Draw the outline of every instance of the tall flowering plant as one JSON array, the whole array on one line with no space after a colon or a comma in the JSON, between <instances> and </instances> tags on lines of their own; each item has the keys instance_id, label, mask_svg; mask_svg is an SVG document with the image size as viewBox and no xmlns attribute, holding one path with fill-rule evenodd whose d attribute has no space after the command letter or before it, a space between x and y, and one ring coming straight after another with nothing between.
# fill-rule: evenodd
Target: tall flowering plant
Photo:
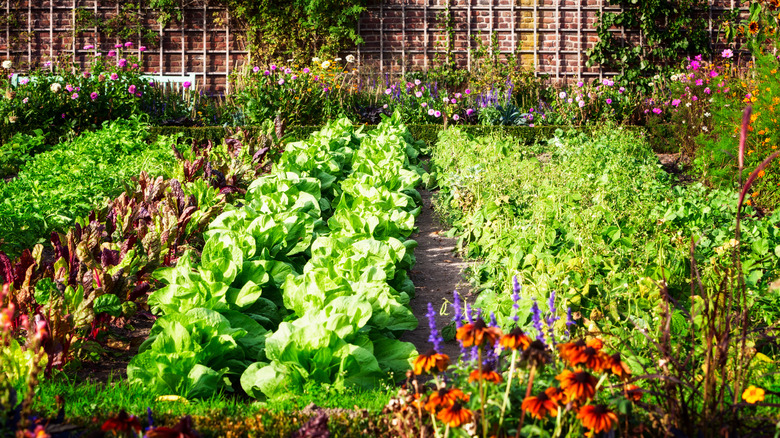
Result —
<instances>
[{"instance_id":1,"label":"tall flowering plant","mask_svg":"<svg viewBox=\"0 0 780 438\"><path fill-rule=\"evenodd\" d=\"M493 437L520 436L542 427L552 437L575 435L585 431L591 436L628 428L629 417L625 415L642 396L642 389L630 384L631 372L619 353L608 353L601 338L574 339L567 335L556 334L553 328L557 319L554 295L548 302L549 310L544 314L538 305L534 306L533 325L538 332L536 337L525 331L516 317L514 326L507 332L501 331L492 315L486 320L478 311L462 305L456 291L455 302L456 337L463 352L456 363L441 351L441 339L432 317L433 309L429 306L432 349L417 358L401 397L391 401L387 408L394 416L392 423L405 436L410 429L424 436L446 437L460 435L456 430L462 430L472 436ZM520 285L514 281L515 318L520 307ZM422 383L421 376L433 376L429 383Z\"/></svg>"}]
</instances>

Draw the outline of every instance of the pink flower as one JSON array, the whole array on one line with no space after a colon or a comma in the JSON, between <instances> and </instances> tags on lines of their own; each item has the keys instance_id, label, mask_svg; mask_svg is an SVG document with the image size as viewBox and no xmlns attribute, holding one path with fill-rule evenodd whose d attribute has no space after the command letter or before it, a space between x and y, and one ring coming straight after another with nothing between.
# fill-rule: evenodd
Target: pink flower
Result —
<instances>
[{"instance_id":1,"label":"pink flower","mask_svg":"<svg viewBox=\"0 0 780 438\"><path fill-rule=\"evenodd\" d=\"M678 107L681 102L681 100L679 99L673 99L671 103L672 106L677 107Z\"/></svg>"},{"instance_id":2,"label":"pink flower","mask_svg":"<svg viewBox=\"0 0 780 438\"><path fill-rule=\"evenodd\" d=\"M70 84L66 84L66 87L65 87L68 92L72 92L74 89L74 87Z\"/></svg>"},{"instance_id":3,"label":"pink flower","mask_svg":"<svg viewBox=\"0 0 780 438\"><path fill-rule=\"evenodd\" d=\"M146 46L140 46L138 50L140 51L138 52L145 52L147 50Z\"/></svg>"},{"instance_id":4,"label":"pink flower","mask_svg":"<svg viewBox=\"0 0 780 438\"><path fill-rule=\"evenodd\" d=\"M606 102L607 104L611 104L612 103L612 99L608 98L607 97Z\"/></svg>"},{"instance_id":5,"label":"pink flower","mask_svg":"<svg viewBox=\"0 0 780 438\"><path fill-rule=\"evenodd\" d=\"M435 110L434 116L437 118L441 117L441 112L437 110L436 112Z\"/></svg>"},{"instance_id":6,"label":"pink flower","mask_svg":"<svg viewBox=\"0 0 780 438\"><path fill-rule=\"evenodd\" d=\"M131 42L126 42L124 45L124 47L128 48L133 46L133 43Z\"/></svg>"},{"instance_id":7,"label":"pink flower","mask_svg":"<svg viewBox=\"0 0 780 438\"><path fill-rule=\"evenodd\" d=\"M458 121L460 118L461 117L457 114L454 114L452 117L453 120Z\"/></svg>"},{"instance_id":8,"label":"pink flower","mask_svg":"<svg viewBox=\"0 0 780 438\"><path fill-rule=\"evenodd\" d=\"M457 103L457 100L454 98L453 97L450 101L450 103L455 104Z\"/></svg>"},{"instance_id":9,"label":"pink flower","mask_svg":"<svg viewBox=\"0 0 780 438\"><path fill-rule=\"evenodd\" d=\"M695 101L699 100L698 99L698 97L694 95L693 97L692 95L692 100Z\"/></svg>"},{"instance_id":10,"label":"pink flower","mask_svg":"<svg viewBox=\"0 0 780 438\"><path fill-rule=\"evenodd\" d=\"M621 94L625 92L625 88L624 87L621 87L618 89L618 93Z\"/></svg>"},{"instance_id":11,"label":"pink flower","mask_svg":"<svg viewBox=\"0 0 780 438\"><path fill-rule=\"evenodd\" d=\"M703 90L705 94L709 94L711 93L711 89L708 87Z\"/></svg>"},{"instance_id":12,"label":"pink flower","mask_svg":"<svg viewBox=\"0 0 780 438\"><path fill-rule=\"evenodd\" d=\"M285 82L286 81L282 78L281 77L278 81L279 86L280 85L283 85Z\"/></svg>"},{"instance_id":13,"label":"pink flower","mask_svg":"<svg viewBox=\"0 0 780 438\"><path fill-rule=\"evenodd\" d=\"M292 71L290 68L286 68L284 71L285 74L289 74L293 72Z\"/></svg>"},{"instance_id":14,"label":"pink flower","mask_svg":"<svg viewBox=\"0 0 780 438\"><path fill-rule=\"evenodd\" d=\"M85 45L83 48L83 50L87 50L94 49L94 45L90 45L92 44L89 45Z\"/></svg>"},{"instance_id":15,"label":"pink flower","mask_svg":"<svg viewBox=\"0 0 780 438\"><path fill-rule=\"evenodd\" d=\"M717 77L718 76L718 72L714 70L711 70L709 74L710 77L713 78Z\"/></svg>"},{"instance_id":16,"label":"pink flower","mask_svg":"<svg viewBox=\"0 0 780 438\"><path fill-rule=\"evenodd\" d=\"M82 73L82 74L85 79L90 77L90 72L86 71Z\"/></svg>"},{"instance_id":17,"label":"pink flower","mask_svg":"<svg viewBox=\"0 0 780 438\"><path fill-rule=\"evenodd\" d=\"M130 85L128 88L128 93L133 94L135 94L136 90L136 86L134 85Z\"/></svg>"},{"instance_id":18,"label":"pink flower","mask_svg":"<svg viewBox=\"0 0 780 438\"><path fill-rule=\"evenodd\" d=\"M577 86L581 88L582 86L583 88L584 84L582 81L578 81L577 84Z\"/></svg>"},{"instance_id":19,"label":"pink flower","mask_svg":"<svg viewBox=\"0 0 780 438\"><path fill-rule=\"evenodd\" d=\"M187 81L185 81L182 85L184 89L188 89L192 85L191 82Z\"/></svg>"},{"instance_id":20,"label":"pink flower","mask_svg":"<svg viewBox=\"0 0 780 438\"><path fill-rule=\"evenodd\" d=\"M114 48L121 48L123 47L122 44L116 44L115 43Z\"/></svg>"},{"instance_id":21,"label":"pink flower","mask_svg":"<svg viewBox=\"0 0 780 438\"><path fill-rule=\"evenodd\" d=\"M724 49L721 54L722 58L726 58L727 59L732 58L733 54L733 51L730 49Z\"/></svg>"},{"instance_id":22,"label":"pink flower","mask_svg":"<svg viewBox=\"0 0 780 438\"><path fill-rule=\"evenodd\" d=\"M466 115L469 116L471 116L474 112L474 110L470 108L469 107L466 111Z\"/></svg>"},{"instance_id":23,"label":"pink flower","mask_svg":"<svg viewBox=\"0 0 780 438\"><path fill-rule=\"evenodd\" d=\"M699 86L703 85L703 80L701 79L697 79L696 81L696 85Z\"/></svg>"},{"instance_id":24,"label":"pink flower","mask_svg":"<svg viewBox=\"0 0 780 438\"><path fill-rule=\"evenodd\" d=\"M29 83L29 78L24 77L24 78L19 79L19 84L22 85L27 85L25 84Z\"/></svg>"},{"instance_id":25,"label":"pink flower","mask_svg":"<svg viewBox=\"0 0 780 438\"><path fill-rule=\"evenodd\" d=\"M132 68L135 69L137 69L139 67L138 64L134 63L133 65L132 63Z\"/></svg>"},{"instance_id":26,"label":"pink flower","mask_svg":"<svg viewBox=\"0 0 780 438\"><path fill-rule=\"evenodd\" d=\"M392 91L391 88L388 88L383 92L387 95L391 94Z\"/></svg>"},{"instance_id":27,"label":"pink flower","mask_svg":"<svg viewBox=\"0 0 780 438\"><path fill-rule=\"evenodd\" d=\"M27 102L28 104L29 98L26 97L21 101L26 104Z\"/></svg>"},{"instance_id":28,"label":"pink flower","mask_svg":"<svg viewBox=\"0 0 780 438\"><path fill-rule=\"evenodd\" d=\"M269 70L265 70L263 74L266 76L269 76L271 74Z\"/></svg>"},{"instance_id":29,"label":"pink flower","mask_svg":"<svg viewBox=\"0 0 780 438\"><path fill-rule=\"evenodd\" d=\"M92 92L90 95L91 100L93 100L93 101L97 99L98 95L98 93L96 92Z\"/></svg>"},{"instance_id":30,"label":"pink flower","mask_svg":"<svg viewBox=\"0 0 780 438\"><path fill-rule=\"evenodd\" d=\"M117 73L113 73L110 75L110 79L113 80L118 80L118 78L119 78Z\"/></svg>"},{"instance_id":31,"label":"pink flower","mask_svg":"<svg viewBox=\"0 0 780 438\"><path fill-rule=\"evenodd\" d=\"M118 66L123 68L126 67L127 63L127 60L123 58L121 59L119 59L117 63Z\"/></svg>"},{"instance_id":32,"label":"pink flower","mask_svg":"<svg viewBox=\"0 0 780 438\"><path fill-rule=\"evenodd\" d=\"M661 109L656 107L656 108L651 109L653 110L651 111L656 114L661 114L662 112L662 110Z\"/></svg>"},{"instance_id":33,"label":"pink flower","mask_svg":"<svg viewBox=\"0 0 780 438\"><path fill-rule=\"evenodd\" d=\"M79 95L77 93L73 93L71 96L72 101L73 100L78 99Z\"/></svg>"},{"instance_id":34,"label":"pink flower","mask_svg":"<svg viewBox=\"0 0 780 438\"><path fill-rule=\"evenodd\" d=\"M467 95L469 95L471 92L471 90L469 89L467 89L463 92Z\"/></svg>"},{"instance_id":35,"label":"pink flower","mask_svg":"<svg viewBox=\"0 0 780 438\"><path fill-rule=\"evenodd\" d=\"M278 67L274 64L273 63L270 67L271 72L272 71L275 71L277 68Z\"/></svg>"},{"instance_id":36,"label":"pink flower","mask_svg":"<svg viewBox=\"0 0 780 438\"><path fill-rule=\"evenodd\" d=\"M293 79L293 81L297 79L298 77L297 75L293 75L291 78L292 81Z\"/></svg>"},{"instance_id":37,"label":"pink flower","mask_svg":"<svg viewBox=\"0 0 780 438\"><path fill-rule=\"evenodd\" d=\"M308 74L310 71L311 70L307 67L306 66L303 70L304 75L305 74Z\"/></svg>"},{"instance_id":38,"label":"pink flower","mask_svg":"<svg viewBox=\"0 0 780 438\"><path fill-rule=\"evenodd\" d=\"M112 57L116 56L116 51L114 50L110 50L107 55L108 57Z\"/></svg>"},{"instance_id":39,"label":"pink flower","mask_svg":"<svg viewBox=\"0 0 780 438\"><path fill-rule=\"evenodd\" d=\"M585 106L585 104L584 100L580 100L578 104L579 107L581 108Z\"/></svg>"},{"instance_id":40,"label":"pink flower","mask_svg":"<svg viewBox=\"0 0 780 438\"><path fill-rule=\"evenodd\" d=\"M415 97L420 98L421 98L423 94L421 93L423 92L417 91L415 93Z\"/></svg>"},{"instance_id":41,"label":"pink flower","mask_svg":"<svg viewBox=\"0 0 780 438\"><path fill-rule=\"evenodd\" d=\"M435 110L431 108L429 109L428 110L428 114L429 116L433 116L435 114Z\"/></svg>"},{"instance_id":42,"label":"pink flower","mask_svg":"<svg viewBox=\"0 0 780 438\"><path fill-rule=\"evenodd\" d=\"M421 103L421 107L427 107L428 104L426 102L422 102L424 103Z\"/></svg>"}]
</instances>

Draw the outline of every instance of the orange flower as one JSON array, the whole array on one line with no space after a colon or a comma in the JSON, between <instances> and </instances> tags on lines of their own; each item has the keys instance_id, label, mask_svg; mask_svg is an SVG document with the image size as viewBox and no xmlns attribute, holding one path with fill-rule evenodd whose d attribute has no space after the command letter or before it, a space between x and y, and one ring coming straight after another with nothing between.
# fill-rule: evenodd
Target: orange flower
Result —
<instances>
[{"instance_id":1,"label":"orange flower","mask_svg":"<svg viewBox=\"0 0 780 438\"><path fill-rule=\"evenodd\" d=\"M497 340L501 335L500 329L496 327L488 327L484 321L480 317L473 323L465 324L457 330L456 337L461 342L463 347L481 346L486 340L489 346L494 345Z\"/></svg>"},{"instance_id":2,"label":"orange flower","mask_svg":"<svg viewBox=\"0 0 780 438\"><path fill-rule=\"evenodd\" d=\"M754 35L759 32L759 25L757 22L751 21L748 28L750 33Z\"/></svg>"},{"instance_id":3,"label":"orange flower","mask_svg":"<svg viewBox=\"0 0 780 438\"><path fill-rule=\"evenodd\" d=\"M459 402L455 402L452 406L443 408L436 417L451 427L458 427L463 424L470 421L473 417L472 412L468 409L463 407Z\"/></svg>"},{"instance_id":4,"label":"orange flower","mask_svg":"<svg viewBox=\"0 0 780 438\"><path fill-rule=\"evenodd\" d=\"M555 378L561 382L561 388L571 400L584 401L593 397L595 393L595 387L597 383L596 379L589 373L576 368L575 371L565 370Z\"/></svg>"},{"instance_id":5,"label":"orange flower","mask_svg":"<svg viewBox=\"0 0 780 438\"><path fill-rule=\"evenodd\" d=\"M549 352L546 345L541 340L537 339L532 342L529 345L522 353L521 360L529 362L532 366L542 366L551 360Z\"/></svg>"},{"instance_id":6,"label":"orange flower","mask_svg":"<svg viewBox=\"0 0 780 438\"><path fill-rule=\"evenodd\" d=\"M469 376L469 383L478 380L484 380L489 381L495 383L501 383L502 379L501 375L494 371L491 365L486 364L480 369L472 371Z\"/></svg>"},{"instance_id":7,"label":"orange flower","mask_svg":"<svg viewBox=\"0 0 780 438\"><path fill-rule=\"evenodd\" d=\"M638 386L631 384L624 386L624 393L627 399L635 402L640 401L643 395L643 392Z\"/></svg>"},{"instance_id":8,"label":"orange flower","mask_svg":"<svg viewBox=\"0 0 780 438\"><path fill-rule=\"evenodd\" d=\"M554 387L550 387L545 390L545 392L550 399L559 404L563 404L563 403L567 402L567 397L565 393L560 388Z\"/></svg>"},{"instance_id":9,"label":"orange flower","mask_svg":"<svg viewBox=\"0 0 780 438\"><path fill-rule=\"evenodd\" d=\"M587 342L585 348L578 351L578 353L572 355L571 360L571 365L574 366L579 364L583 364L595 372L599 372L607 366L605 364L606 360L606 356L601 350L603 343L598 339L592 339Z\"/></svg>"},{"instance_id":10,"label":"orange flower","mask_svg":"<svg viewBox=\"0 0 780 438\"><path fill-rule=\"evenodd\" d=\"M501 337L500 341L500 345L504 348L514 350L520 349L521 350L527 349L531 342L530 338L519 327L515 327L510 333L505 335Z\"/></svg>"},{"instance_id":11,"label":"orange flower","mask_svg":"<svg viewBox=\"0 0 780 438\"><path fill-rule=\"evenodd\" d=\"M444 372L449 364L449 357L445 354L440 354L431 348L427 353L419 355L415 360L413 366L414 372L417 376L425 372L429 372L435 368L440 372Z\"/></svg>"},{"instance_id":12,"label":"orange flower","mask_svg":"<svg viewBox=\"0 0 780 438\"><path fill-rule=\"evenodd\" d=\"M747 403L754 404L763 401L765 397L765 393L764 389L756 387L752 385L743 391L742 397Z\"/></svg>"},{"instance_id":13,"label":"orange flower","mask_svg":"<svg viewBox=\"0 0 780 438\"><path fill-rule=\"evenodd\" d=\"M538 419L542 419L549 414L552 418L557 416L557 403L548 395L548 391L551 389L555 390L557 388L549 388L543 392L538 394L538 395L525 398L522 403L521 408L532 415L534 417Z\"/></svg>"},{"instance_id":14,"label":"orange flower","mask_svg":"<svg viewBox=\"0 0 780 438\"><path fill-rule=\"evenodd\" d=\"M466 402L469 400L469 396L465 394L458 388L442 388L430 395L425 405L426 410L432 413L441 408L451 407L459 400Z\"/></svg>"},{"instance_id":15,"label":"orange flower","mask_svg":"<svg viewBox=\"0 0 780 438\"><path fill-rule=\"evenodd\" d=\"M631 375L630 369L621 359L620 353L616 353L606 357L604 365L604 369L612 372L612 374L621 378L626 378Z\"/></svg>"},{"instance_id":16,"label":"orange flower","mask_svg":"<svg viewBox=\"0 0 780 438\"><path fill-rule=\"evenodd\" d=\"M560 344L559 343L557 347L559 350L560 357L569 364L571 365L571 363L587 345L584 340L581 339L577 341Z\"/></svg>"},{"instance_id":17,"label":"orange flower","mask_svg":"<svg viewBox=\"0 0 780 438\"><path fill-rule=\"evenodd\" d=\"M604 405L586 405L581 408L578 413L577 418L581 419L583 426L596 432L609 431L616 424L618 419L616 414Z\"/></svg>"}]
</instances>

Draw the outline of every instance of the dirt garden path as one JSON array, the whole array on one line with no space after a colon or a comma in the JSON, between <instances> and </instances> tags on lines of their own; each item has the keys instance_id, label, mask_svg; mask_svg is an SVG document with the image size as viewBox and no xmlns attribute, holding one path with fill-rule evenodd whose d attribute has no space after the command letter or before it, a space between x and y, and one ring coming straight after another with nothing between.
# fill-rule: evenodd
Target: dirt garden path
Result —
<instances>
[{"instance_id":1,"label":"dirt garden path","mask_svg":"<svg viewBox=\"0 0 780 438\"><path fill-rule=\"evenodd\" d=\"M452 303L453 291L457 289L461 296L468 297L470 288L463 276L463 271L469 264L456 255L454 251L458 239L445 237L441 224L432 206L432 192L420 188L423 203L421 214L415 219L419 231L410 237L418 242L415 254L417 263L410 272L410 277L416 287L416 295L410 302L414 315L420 320L418 328L403 335L401 340L413 343L422 354L432 348L428 340L429 332L427 313L428 302L432 303L437 313L436 323L439 330L451 322L453 314L451 305L446 306L447 314L443 315L439 314L443 304L447 302ZM443 353L448 354L453 361L460 354L460 349L455 341L445 343Z\"/></svg>"}]
</instances>

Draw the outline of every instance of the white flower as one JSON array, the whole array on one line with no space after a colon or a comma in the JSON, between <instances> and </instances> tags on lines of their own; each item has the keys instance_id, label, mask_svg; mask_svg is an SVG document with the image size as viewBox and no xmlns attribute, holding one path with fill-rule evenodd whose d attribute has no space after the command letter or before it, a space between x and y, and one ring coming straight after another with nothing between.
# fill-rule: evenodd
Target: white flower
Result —
<instances>
[{"instance_id":1,"label":"white flower","mask_svg":"<svg viewBox=\"0 0 780 438\"><path fill-rule=\"evenodd\" d=\"M701 129L705 132L708 132L708 128L706 126L702 125Z\"/></svg>"},{"instance_id":2,"label":"white flower","mask_svg":"<svg viewBox=\"0 0 780 438\"><path fill-rule=\"evenodd\" d=\"M50 89L51 92L56 93L60 91L62 87L61 84L55 82L51 84Z\"/></svg>"},{"instance_id":3,"label":"white flower","mask_svg":"<svg viewBox=\"0 0 780 438\"><path fill-rule=\"evenodd\" d=\"M322 62L321 66L323 69L327 69L331 64L331 62L329 61L326 61Z\"/></svg>"},{"instance_id":4,"label":"white flower","mask_svg":"<svg viewBox=\"0 0 780 438\"><path fill-rule=\"evenodd\" d=\"M706 117L710 117L711 115L711 113L707 112L705 112L704 115Z\"/></svg>"},{"instance_id":5,"label":"white flower","mask_svg":"<svg viewBox=\"0 0 780 438\"><path fill-rule=\"evenodd\" d=\"M686 105L686 107L690 107L692 105L691 102L687 102Z\"/></svg>"},{"instance_id":6,"label":"white flower","mask_svg":"<svg viewBox=\"0 0 780 438\"><path fill-rule=\"evenodd\" d=\"M355 56L351 55L347 55L345 60L346 60L347 63L354 63L356 59L355 60Z\"/></svg>"},{"instance_id":7,"label":"white flower","mask_svg":"<svg viewBox=\"0 0 780 438\"><path fill-rule=\"evenodd\" d=\"M559 94L559 98L561 99L565 99L567 96L566 92L565 91L561 91Z\"/></svg>"},{"instance_id":8,"label":"white flower","mask_svg":"<svg viewBox=\"0 0 780 438\"><path fill-rule=\"evenodd\" d=\"M2 68L5 69L11 69L13 65L12 61L10 60L4 60L2 63Z\"/></svg>"},{"instance_id":9,"label":"white flower","mask_svg":"<svg viewBox=\"0 0 780 438\"><path fill-rule=\"evenodd\" d=\"M339 62L343 59L342 58L338 57L334 59L335 62Z\"/></svg>"},{"instance_id":10,"label":"white flower","mask_svg":"<svg viewBox=\"0 0 780 438\"><path fill-rule=\"evenodd\" d=\"M321 61L319 57L314 57L313 59L312 57L312 62L315 63L320 63L320 61Z\"/></svg>"},{"instance_id":11,"label":"white flower","mask_svg":"<svg viewBox=\"0 0 780 438\"><path fill-rule=\"evenodd\" d=\"M655 85L654 82L650 82L648 85L651 87Z\"/></svg>"}]
</instances>

